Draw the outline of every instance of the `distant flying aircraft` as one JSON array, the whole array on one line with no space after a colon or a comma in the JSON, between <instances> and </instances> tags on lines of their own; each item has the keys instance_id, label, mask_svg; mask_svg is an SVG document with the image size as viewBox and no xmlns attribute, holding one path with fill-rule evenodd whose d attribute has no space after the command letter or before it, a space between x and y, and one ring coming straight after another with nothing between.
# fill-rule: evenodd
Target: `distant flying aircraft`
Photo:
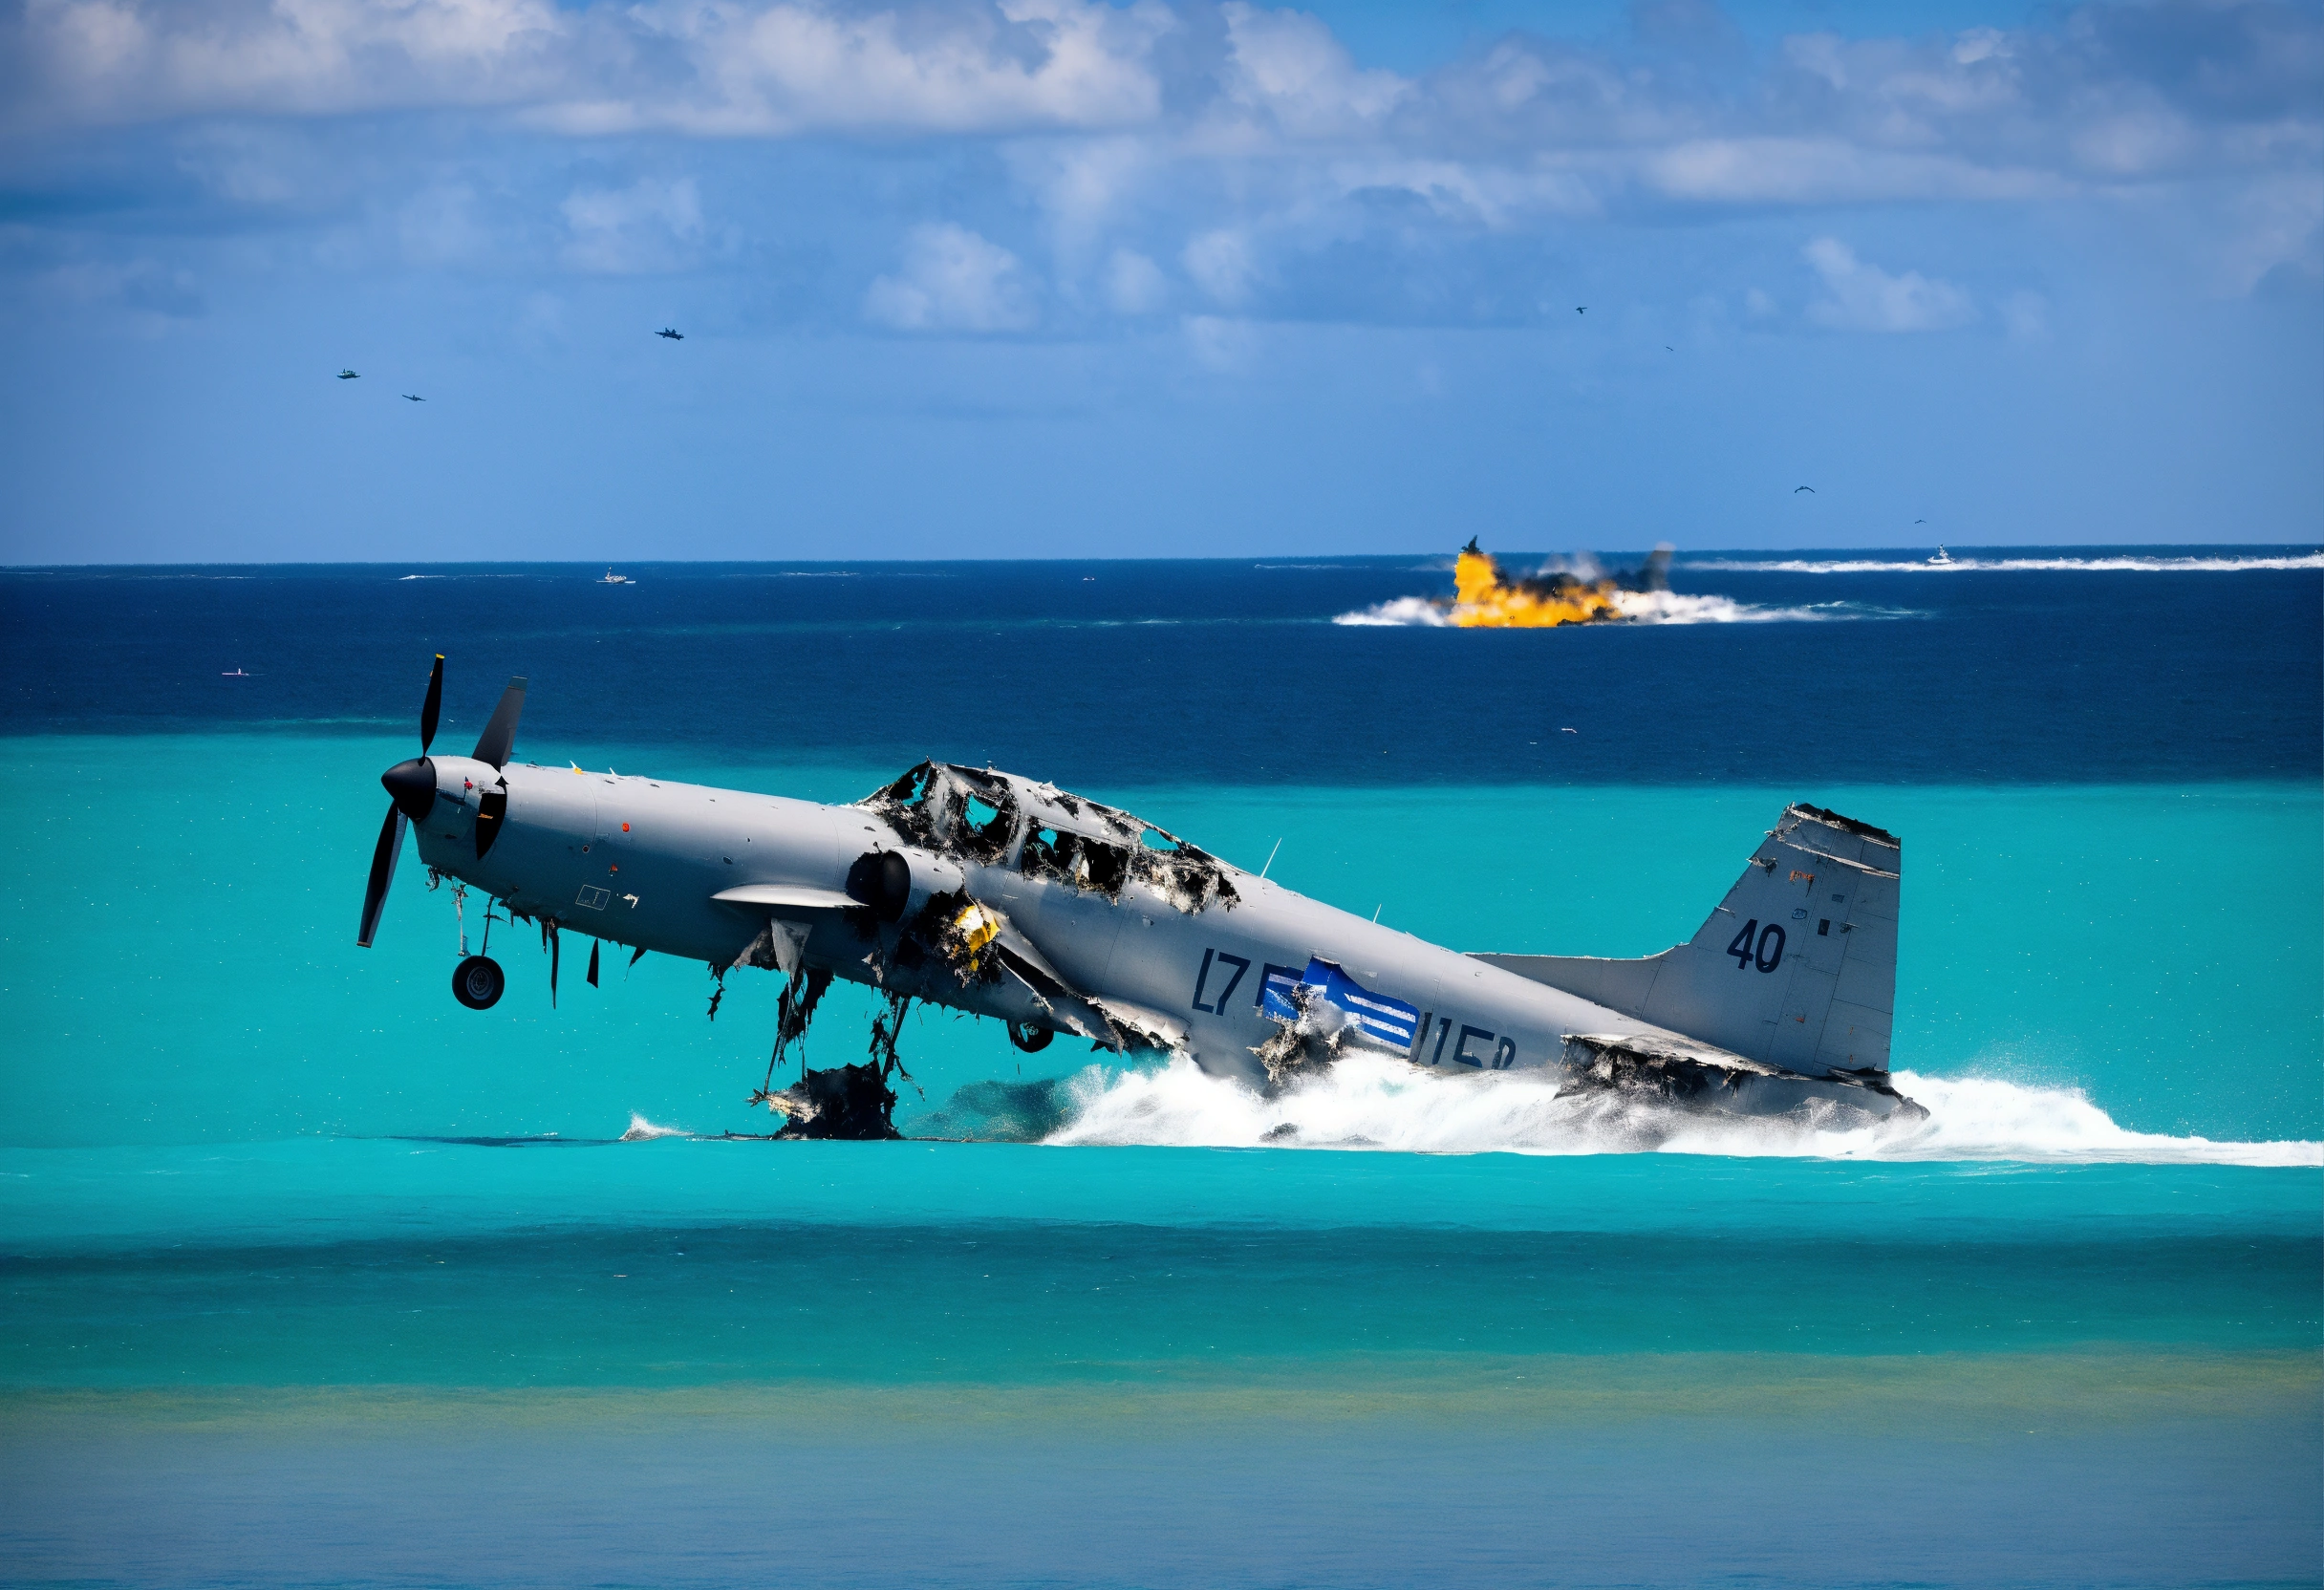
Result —
<instances>
[{"instance_id":1,"label":"distant flying aircraft","mask_svg":"<svg viewBox=\"0 0 2324 1590\"><path fill-rule=\"evenodd\" d=\"M673 340L683 340L683 334L673 328L663 328L656 334L661 337Z\"/></svg>"},{"instance_id":2,"label":"distant flying aircraft","mask_svg":"<svg viewBox=\"0 0 2324 1590\"><path fill-rule=\"evenodd\" d=\"M344 380L358 378L358 373L351 369L343 368L338 374L337 378Z\"/></svg>"},{"instance_id":3,"label":"distant flying aircraft","mask_svg":"<svg viewBox=\"0 0 2324 1590\"><path fill-rule=\"evenodd\" d=\"M415 402L421 402L425 400L422 397L411 394L402 394L401 396L407 400Z\"/></svg>"},{"instance_id":4,"label":"distant flying aircraft","mask_svg":"<svg viewBox=\"0 0 2324 1590\"><path fill-rule=\"evenodd\" d=\"M443 677L438 656L420 715L420 753L380 776L391 800L375 849L356 942L372 943L408 827L429 870L487 895L486 920L538 923L554 993L561 931L663 954L726 972L756 966L785 978L767 1082L752 1098L787 1116L786 1136L893 1137L894 1042L913 999L1001 1021L1019 1051L1044 1050L1061 1032L1119 1054L1183 1054L1211 1075L1276 1088L1359 1050L1448 1074L1547 1068L1569 1088L1638 1095L1738 1114L1922 1116L1888 1077L1902 850L1896 836L1831 811L1796 803L1747 848L1740 876L1689 941L1644 960L1454 952L1292 892L1121 810L994 769L926 762L854 805L835 806L520 762L512 756L527 681L512 678L470 755L430 756ZM778 1092L773 1075L835 978L871 986L887 1005L872 1026L871 1064L810 1072ZM506 978L485 948L470 956L463 936L452 992L472 1010L497 1002Z\"/></svg>"}]
</instances>

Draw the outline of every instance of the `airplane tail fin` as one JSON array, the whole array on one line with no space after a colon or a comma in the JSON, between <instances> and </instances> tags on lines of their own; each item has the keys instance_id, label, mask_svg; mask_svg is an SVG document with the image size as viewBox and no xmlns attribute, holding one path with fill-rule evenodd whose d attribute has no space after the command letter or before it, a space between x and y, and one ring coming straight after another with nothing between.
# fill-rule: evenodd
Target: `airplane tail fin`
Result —
<instances>
[{"instance_id":1,"label":"airplane tail fin","mask_svg":"<svg viewBox=\"0 0 2324 1590\"><path fill-rule=\"evenodd\" d=\"M1835 1071L1887 1071L1893 1016L1902 842L1883 830L1812 806L1795 804L1764 837L1737 882L1689 942L1643 959L1493 955L1474 957L1746 1058L1813 1077Z\"/></svg>"}]
</instances>

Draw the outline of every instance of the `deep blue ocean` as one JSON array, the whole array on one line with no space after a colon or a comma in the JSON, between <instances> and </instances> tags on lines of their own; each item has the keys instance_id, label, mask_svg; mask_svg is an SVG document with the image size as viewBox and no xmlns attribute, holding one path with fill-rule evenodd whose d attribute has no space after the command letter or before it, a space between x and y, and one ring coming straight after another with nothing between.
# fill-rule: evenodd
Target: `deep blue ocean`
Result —
<instances>
[{"instance_id":1,"label":"deep blue ocean","mask_svg":"<svg viewBox=\"0 0 2324 1590\"><path fill-rule=\"evenodd\" d=\"M1429 623L1451 556L1259 562L622 566L316 567L0 570L0 812L14 842L0 909L0 1581L12 1584L1590 1585L2317 1583L2324 1576L2324 553L2209 547L1883 553L1691 553L1640 623L1523 633ZM739 974L711 1022L707 969L653 956L592 990L508 937L509 997L484 1014L453 1003L454 908L407 853L374 950L352 942L388 763L412 754L429 661L447 655L442 744L463 749L511 674L530 678L519 756L848 801L926 756L1009 767L1120 805L1298 890L1460 949L1646 955L1689 935L1787 801L1808 800L1898 831L1905 846L1895 1067L1927 1122L1833 1133L1587 1104L1522 1073L1452 1080L1366 1061L1269 1100L1174 1065L1013 1050L996 1026L924 1012L907 1027L901 1145L741 1142L774 1025L773 975ZM814 1064L859 1057L871 1007L836 992L808 1038Z\"/></svg>"}]
</instances>

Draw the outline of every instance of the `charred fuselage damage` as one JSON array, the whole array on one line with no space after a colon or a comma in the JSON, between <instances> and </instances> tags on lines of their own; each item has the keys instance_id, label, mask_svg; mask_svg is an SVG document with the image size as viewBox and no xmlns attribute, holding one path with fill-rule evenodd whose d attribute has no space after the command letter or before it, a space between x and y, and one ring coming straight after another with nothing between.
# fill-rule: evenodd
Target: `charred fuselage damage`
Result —
<instances>
[{"instance_id":1,"label":"charred fuselage damage","mask_svg":"<svg viewBox=\"0 0 2324 1590\"><path fill-rule=\"evenodd\" d=\"M1239 897L1230 866L1130 813L1005 773L933 762L920 764L853 807L865 847L847 866L843 904L807 922L785 1001L767 1083L753 1099L791 1117L786 1135L849 1135L837 1123L888 1117L865 1083L852 1084L856 1107L835 1113L807 1087L821 1073L804 1068L799 1085L777 1091L772 1075L801 1042L822 986L807 980L807 959L830 956L842 976L873 984L892 1001L874 1026L870 1063L883 1085L901 1070L897 1055L904 1011L914 999L1001 1020L1019 1048L1037 1051L1062 1031L1114 1052L1170 1049L1184 1036L1181 1024L1136 1002L1086 993L1087 969L1061 970L1037 944L1062 935L1080 949L1081 918L1102 909L1108 926L1124 907L1189 915L1234 907ZM791 946L780 920L751 947L749 964L773 965Z\"/></svg>"}]
</instances>

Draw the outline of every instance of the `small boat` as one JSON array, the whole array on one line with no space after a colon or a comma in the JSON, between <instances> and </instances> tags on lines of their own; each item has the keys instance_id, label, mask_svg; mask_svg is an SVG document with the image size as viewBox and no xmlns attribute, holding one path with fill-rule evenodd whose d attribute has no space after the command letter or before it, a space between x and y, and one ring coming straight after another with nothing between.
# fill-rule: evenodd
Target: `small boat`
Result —
<instances>
[{"instance_id":1,"label":"small boat","mask_svg":"<svg viewBox=\"0 0 2324 1590\"><path fill-rule=\"evenodd\" d=\"M609 567L605 574L598 583L612 585L615 585L635 583L626 576L615 573Z\"/></svg>"},{"instance_id":2,"label":"small boat","mask_svg":"<svg viewBox=\"0 0 2324 1590\"><path fill-rule=\"evenodd\" d=\"M239 667L235 670L222 672L221 677L251 677Z\"/></svg>"},{"instance_id":3,"label":"small boat","mask_svg":"<svg viewBox=\"0 0 2324 1590\"><path fill-rule=\"evenodd\" d=\"M1934 555L1926 560L1929 566L1952 566L1956 560L1951 559L1944 547L1940 544Z\"/></svg>"}]
</instances>

